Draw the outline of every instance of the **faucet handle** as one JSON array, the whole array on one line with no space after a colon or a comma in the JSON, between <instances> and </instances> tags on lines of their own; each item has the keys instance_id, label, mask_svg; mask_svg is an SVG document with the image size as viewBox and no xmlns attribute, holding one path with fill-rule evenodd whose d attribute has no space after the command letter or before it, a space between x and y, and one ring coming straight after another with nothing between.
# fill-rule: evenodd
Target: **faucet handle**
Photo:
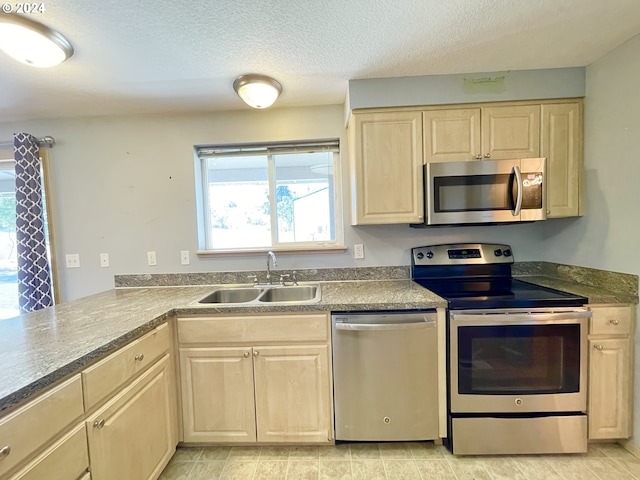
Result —
<instances>
[{"instance_id":1,"label":"faucet handle","mask_svg":"<svg viewBox=\"0 0 640 480\"><path fill-rule=\"evenodd\" d=\"M281 286L285 286L285 280L291 277L291 275L289 274L280 274L280 277L279 282Z\"/></svg>"},{"instance_id":2,"label":"faucet handle","mask_svg":"<svg viewBox=\"0 0 640 480\"><path fill-rule=\"evenodd\" d=\"M292 283L297 286L298 285L297 278L297 271L293 270L291 276Z\"/></svg>"},{"instance_id":3,"label":"faucet handle","mask_svg":"<svg viewBox=\"0 0 640 480\"><path fill-rule=\"evenodd\" d=\"M254 286L256 286L258 284L258 280L257 275L247 275L247 278L252 281Z\"/></svg>"}]
</instances>

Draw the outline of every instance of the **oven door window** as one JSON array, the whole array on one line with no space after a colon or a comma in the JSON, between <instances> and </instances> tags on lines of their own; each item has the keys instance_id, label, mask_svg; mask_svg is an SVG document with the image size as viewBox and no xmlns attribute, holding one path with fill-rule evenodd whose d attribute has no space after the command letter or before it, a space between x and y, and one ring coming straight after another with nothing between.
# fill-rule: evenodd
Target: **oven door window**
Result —
<instances>
[{"instance_id":1,"label":"oven door window","mask_svg":"<svg viewBox=\"0 0 640 480\"><path fill-rule=\"evenodd\" d=\"M434 211L438 213L457 212L513 210L515 204L513 200L517 194L513 174L450 176L434 177Z\"/></svg>"},{"instance_id":2,"label":"oven door window","mask_svg":"<svg viewBox=\"0 0 640 480\"><path fill-rule=\"evenodd\" d=\"M563 325L467 326L458 328L458 394L503 395L570 393L579 391L580 369L580 324L564 324Z\"/></svg>"}]
</instances>

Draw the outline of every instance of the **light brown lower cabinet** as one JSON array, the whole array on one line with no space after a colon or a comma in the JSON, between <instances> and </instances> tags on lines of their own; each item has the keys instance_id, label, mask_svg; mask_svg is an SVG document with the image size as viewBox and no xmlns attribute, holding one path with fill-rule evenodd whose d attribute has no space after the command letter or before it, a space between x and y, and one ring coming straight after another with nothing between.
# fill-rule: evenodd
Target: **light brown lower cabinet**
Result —
<instances>
[{"instance_id":1,"label":"light brown lower cabinet","mask_svg":"<svg viewBox=\"0 0 640 480\"><path fill-rule=\"evenodd\" d=\"M588 428L589 439L622 439L631 437L631 415L633 407L632 394L632 356L633 309L627 305L589 305L593 315L590 324L588 345L589 349Z\"/></svg>"},{"instance_id":2,"label":"light brown lower cabinet","mask_svg":"<svg viewBox=\"0 0 640 480\"><path fill-rule=\"evenodd\" d=\"M254 316L191 318L178 319L184 438L186 443L250 443L254 442L275 443L333 443L332 388L330 370L329 318L327 314L291 314Z\"/></svg>"},{"instance_id":3,"label":"light brown lower cabinet","mask_svg":"<svg viewBox=\"0 0 640 480\"><path fill-rule=\"evenodd\" d=\"M172 368L170 360L171 356L166 354L136 380L113 397L86 420L86 424L92 480L111 480L115 479L150 480L157 478L175 451L174 419L171 380Z\"/></svg>"}]
</instances>

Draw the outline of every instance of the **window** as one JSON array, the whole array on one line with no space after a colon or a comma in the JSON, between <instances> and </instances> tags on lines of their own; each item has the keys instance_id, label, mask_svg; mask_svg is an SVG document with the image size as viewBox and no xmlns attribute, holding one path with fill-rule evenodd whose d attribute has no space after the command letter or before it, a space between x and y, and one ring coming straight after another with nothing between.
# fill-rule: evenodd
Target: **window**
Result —
<instances>
[{"instance_id":1,"label":"window","mask_svg":"<svg viewBox=\"0 0 640 480\"><path fill-rule=\"evenodd\" d=\"M342 247L342 227L339 197L339 141L334 141L196 147L199 177L197 183L199 208L200 249L208 251L236 251L275 248L282 250L308 250Z\"/></svg>"}]
</instances>

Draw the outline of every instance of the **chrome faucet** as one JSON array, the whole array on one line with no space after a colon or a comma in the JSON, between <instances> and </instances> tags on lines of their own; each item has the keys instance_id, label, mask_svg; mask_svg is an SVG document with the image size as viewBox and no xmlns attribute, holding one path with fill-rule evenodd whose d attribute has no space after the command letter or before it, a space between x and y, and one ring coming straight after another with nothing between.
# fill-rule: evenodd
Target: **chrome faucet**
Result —
<instances>
[{"instance_id":1,"label":"chrome faucet","mask_svg":"<svg viewBox=\"0 0 640 480\"><path fill-rule=\"evenodd\" d=\"M277 265L277 261L275 253L273 251L269 251L267 254L267 268L266 281L268 284L272 284L271 273L270 265L270 261L272 261L274 267L278 266Z\"/></svg>"}]
</instances>

